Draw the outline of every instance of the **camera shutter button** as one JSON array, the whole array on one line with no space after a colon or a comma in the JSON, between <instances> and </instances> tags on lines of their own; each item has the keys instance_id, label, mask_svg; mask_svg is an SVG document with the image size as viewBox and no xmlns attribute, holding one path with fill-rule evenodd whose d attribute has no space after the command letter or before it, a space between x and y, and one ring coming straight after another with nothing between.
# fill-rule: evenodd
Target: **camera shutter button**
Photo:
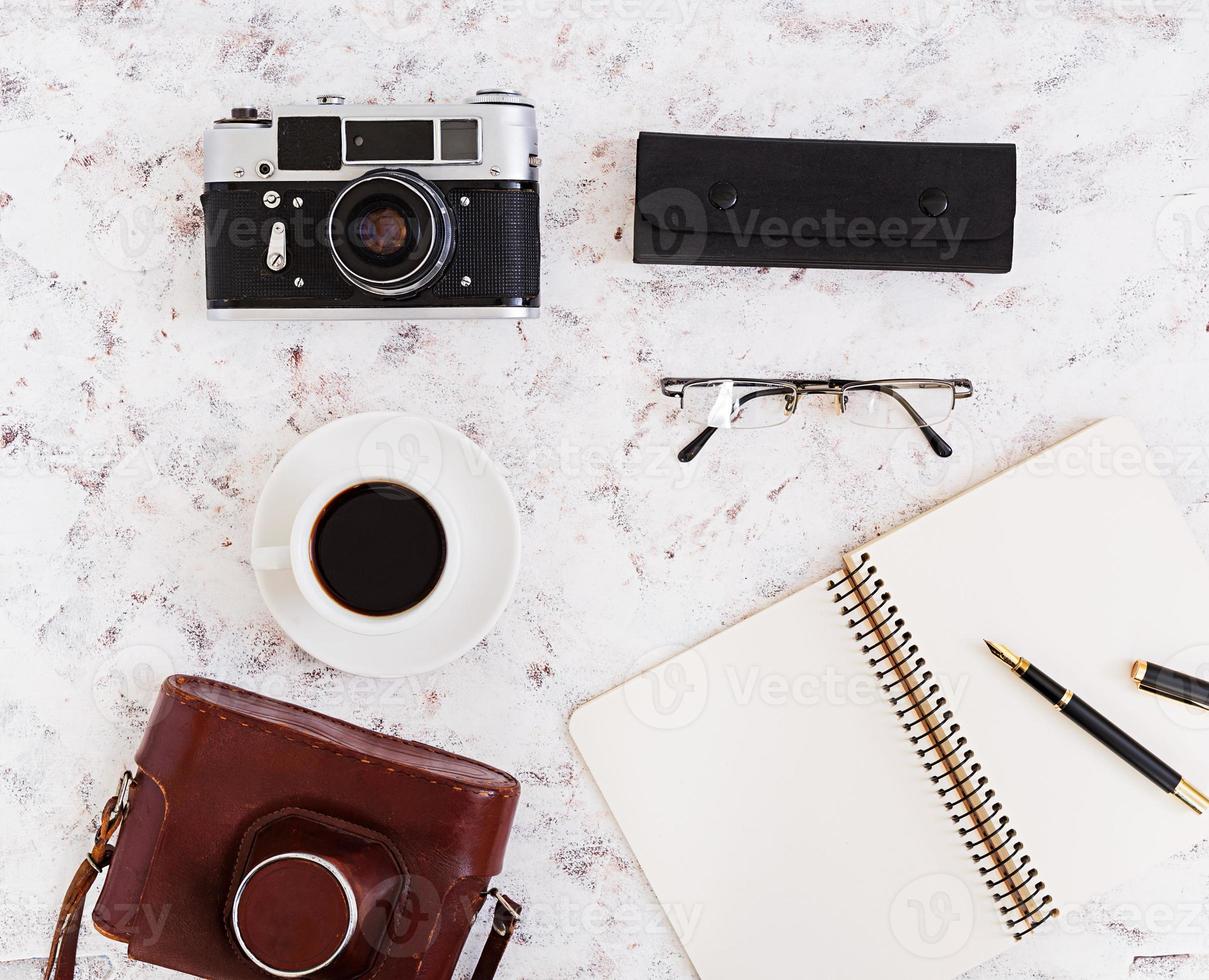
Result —
<instances>
[{"instance_id":1,"label":"camera shutter button","mask_svg":"<svg viewBox=\"0 0 1209 980\"><path fill-rule=\"evenodd\" d=\"M215 127L234 127L238 128L261 127L269 127L272 123L271 113L262 114L259 108L252 106L237 106L230 109L228 116L214 120Z\"/></svg>"},{"instance_id":2,"label":"camera shutter button","mask_svg":"<svg viewBox=\"0 0 1209 980\"><path fill-rule=\"evenodd\" d=\"M357 901L348 879L331 862L309 853L293 852L270 857L248 872L237 890L232 912L235 936L243 952L260 968L277 977L302 977L316 972L331 964L349 944L357 925Z\"/></svg>"}]
</instances>

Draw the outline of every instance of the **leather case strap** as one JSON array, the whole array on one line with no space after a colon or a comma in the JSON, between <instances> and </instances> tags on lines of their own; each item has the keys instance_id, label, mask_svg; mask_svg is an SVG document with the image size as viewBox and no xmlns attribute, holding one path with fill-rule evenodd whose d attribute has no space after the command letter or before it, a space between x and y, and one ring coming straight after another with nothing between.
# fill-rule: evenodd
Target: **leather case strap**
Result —
<instances>
[{"instance_id":1,"label":"leather case strap","mask_svg":"<svg viewBox=\"0 0 1209 980\"><path fill-rule=\"evenodd\" d=\"M123 776L115 795L108 800L102 812L93 845L77 870L65 894L52 939L50 951L43 973L43 980L74 980L80 928L85 901L93 884L112 860L115 850L112 840L128 813L130 788L135 780L128 770ZM520 922L521 906L493 887L484 894L496 900L491 930L470 980L492 980L496 975L504 953Z\"/></svg>"},{"instance_id":2,"label":"leather case strap","mask_svg":"<svg viewBox=\"0 0 1209 980\"><path fill-rule=\"evenodd\" d=\"M111 862L115 848L110 842L123 822L129 806L129 791L133 781L131 772L125 771L115 794L108 800L102 812L92 847L77 870L66 892L53 934L50 952L43 973L44 980L70 980L74 977L79 933L85 900L89 891L99 875Z\"/></svg>"},{"instance_id":3,"label":"leather case strap","mask_svg":"<svg viewBox=\"0 0 1209 980\"><path fill-rule=\"evenodd\" d=\"M521 907L496 889L490 889L487 895L496 899L492 928L471 980L490 980L495 977L501 959L520 921Z\"/></svg>"}]
</instances>

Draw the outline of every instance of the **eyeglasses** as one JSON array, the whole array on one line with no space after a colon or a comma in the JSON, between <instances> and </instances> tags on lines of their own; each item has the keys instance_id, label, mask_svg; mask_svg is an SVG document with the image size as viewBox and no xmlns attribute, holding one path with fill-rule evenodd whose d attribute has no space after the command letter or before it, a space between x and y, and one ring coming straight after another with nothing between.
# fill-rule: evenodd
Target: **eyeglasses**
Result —
<instances>
[{"instance_id":1,"label":"eyeglasses","mask_svg":"<svg viewBox=\"0 0 1209 980\"><path fill-rule=\"evenodd\" d=\"M885 429L919 429L934 452L944 459L952 455L952 448L932 427L949 417L957 399L969 398L974 391L968 379L886 379L873 381L729 378L662 378L662 394L679 399L681 408L692 421L702 424L705 429L678 453L680 462L690 462L719 428L761 428L782 424L794 414L804 394L833 396L838 413L857 425Z\"/></svg>"}]
</instances>

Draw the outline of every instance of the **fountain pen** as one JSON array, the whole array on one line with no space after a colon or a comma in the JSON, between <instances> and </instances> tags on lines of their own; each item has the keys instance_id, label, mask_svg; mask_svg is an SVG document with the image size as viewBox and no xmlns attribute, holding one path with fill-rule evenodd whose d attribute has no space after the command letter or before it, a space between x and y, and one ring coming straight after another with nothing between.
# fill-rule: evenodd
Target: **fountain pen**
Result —
<instances>
[{"instance_id":1,"label":"fountain pen","mask_svg":"<svg viewBox=\"0 0 1209 980\"><path fill-rule=\"evenodd\" d=\"M1114 724L1071 690L1065 688L1028 661L1001 644L984 639L987 646L995 655L1063 714L1166 792L1176 797L1200 815L1209 809L1209 798L1192 786L1175 770Z\"/></svg>"}]
</instances>

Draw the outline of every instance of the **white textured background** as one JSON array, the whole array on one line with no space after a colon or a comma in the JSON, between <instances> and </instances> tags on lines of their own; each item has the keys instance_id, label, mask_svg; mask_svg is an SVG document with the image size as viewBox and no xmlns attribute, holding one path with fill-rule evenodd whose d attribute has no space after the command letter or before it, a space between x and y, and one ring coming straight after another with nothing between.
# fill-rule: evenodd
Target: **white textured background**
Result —
<instances>
[{"instance_id":1,"label":"white textured background","mask_svg":"<svg viewBox=\"0 0 1209 980\"><path fill-rule=\"evenodd\" d=\"M504 882L532 912L502 972L521 978L682 978L693 974L568 739L564 721L575 704L623 679L650 650L693 642L835 567L837 554L1095 418L1119 412L1135 417L1151 444L1171 451L1170 485L1204 545L1209 545L1209 259L1209 9L1203 0L868 4L775 2L714 8L696 0L238 2L231 0L0 0L0 502L0 799L1 977L31 977L96 810L138 743L153 683L171 670L203 673L487 760L515 772L526 786ZM543 160L544 314L538 322L218 324L204 318L200 205L203 127L233 104L299 102L327 90L374 102L449 101L500 83L525 90L539 106ZM254 501L277 458L304 434L346 413L384 408L422 411L458 426L504 466L520 507L526 551L518 589L497 630L454 666L399 685L331 672L286 641L262 606L247 559ZM641 129L741 135L1014 142L1020 147L1015 270L1008 276L656 268L629 262L635 135ZM690 471L673 458L690 434L656 392L661 373L967 374L978 388L947 429L957 455L940 462L914 441L849 427L816 405L780 431L720 434ZM978 977L1208 977L1209 934L1209 848L1201 847L977 972ZM126 965L112 944L89 934L82 948L121 975L149 976L155 969Z\"/></svg>"}]
</instances>

